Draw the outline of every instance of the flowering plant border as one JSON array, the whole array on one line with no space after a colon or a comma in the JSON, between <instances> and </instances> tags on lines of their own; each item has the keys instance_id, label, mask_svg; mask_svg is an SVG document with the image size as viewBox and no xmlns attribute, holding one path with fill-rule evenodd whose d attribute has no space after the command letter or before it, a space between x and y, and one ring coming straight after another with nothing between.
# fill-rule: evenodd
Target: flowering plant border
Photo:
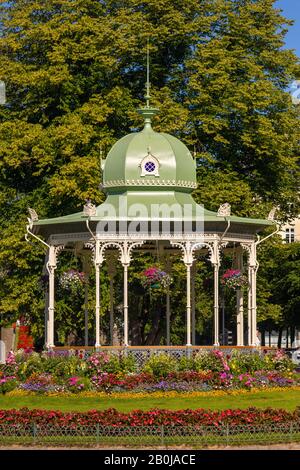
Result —
<instances>
[{"instance_id":1,"label":"flowering plant border","mask_svg":"<svg viewBox=\"0 0 300 470\"><path fill-rule=\"evenodd\" d=\"M294 412L290 412L283 409L273 409L271 408L261 409L250 407L246 409L230 409L218 411L200 408L193 410L189 409L177 410L159 409L155 408L148 411L136 410L127 413L118 411L114 408L110 408L103 411L93 410L86 412L69 412L65 413L57 410L47 410L22 408L18 409L0 410L0 425L4 425L8 424L11 428L18 428L28 424L61 426L72 429L77 426L85 426L97 424L104 426L120 427L121 426L159 426L163 425L170 426L214 426L217 428L225 424L233 426L250 424L254 425L271 424L300 423L300 408L298 407Z\"/></svg>"}]
</instances>

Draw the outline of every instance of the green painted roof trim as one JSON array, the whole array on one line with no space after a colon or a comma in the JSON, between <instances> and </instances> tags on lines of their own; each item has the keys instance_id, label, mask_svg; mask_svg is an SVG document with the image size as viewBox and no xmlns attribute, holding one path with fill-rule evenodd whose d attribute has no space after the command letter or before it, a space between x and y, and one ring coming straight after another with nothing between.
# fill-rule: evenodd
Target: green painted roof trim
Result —
<instances>
[{"instance_id":1,"label":"green painted roof trim","mask_svg":"<svg viewBox=\"0 0 300 470\"><path fill-rule=\"evenodd\" d=\"M265 227L274 225L273 221L263 219L245 218L237 216L221 217L214 212L204 209L204 221L211 222L221 222L223 223L229 220L236 223L250 225L260 225ZM81 222L85 222L87 220L96 221L101 221L104 217L95 216L89 217L84 215L83 212L78 212L70 215L53 218L45 219L41 219L33 223L33 226L38 226L60 224L69 224ZM127 220L136 220L132 217ZM118 216L115 220L119 220ZM150 219L144 219L147 220L152 220Z\"/></svg>"}]
</instances>

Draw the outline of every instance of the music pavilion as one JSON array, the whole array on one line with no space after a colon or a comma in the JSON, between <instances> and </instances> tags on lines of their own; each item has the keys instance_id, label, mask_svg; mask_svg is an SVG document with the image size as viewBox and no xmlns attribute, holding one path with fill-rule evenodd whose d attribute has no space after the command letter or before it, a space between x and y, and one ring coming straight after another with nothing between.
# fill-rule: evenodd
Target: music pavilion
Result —
<instances>
[{"instance_id":1,"label":"music pavilion","mask_svg":"<svg viewBox=\"0 0 300 470\"><path fill-rule=\"evenodd\" d=\"M194 268L196 258L200 253L208 258L213 268L214 280L213 346L220 346L219 295L219 274L223 250L234 250L237 268L248 274L248 289L236 289L236 346L255 346L257 339L256 312L257 246L261 241L257 233L275 222L264 220L231 216L229 204L222 204L217 213L210 211L193 201L192 192L197 186L195 161L187 147L179 140L171 135L157 132L152 128L151 119L157 110L150 107L147 99L147 105L139 111L144 118L144 127L141 131L128 134L115 143L102 163L103 177L103 189L107 195L106 201L97 207L89 202L85 205L83 211L60 217L40 220L33 209L26 232L47 246L46 266L49 274L48 299L45 322L45 344L48 349L54 348L55 295L54 291L55 271L59 253L63 250L71 250L84 259L84 269L88 275L88 257L95 269L95 340L94 347L101 348L100 319L101 301L100 270L109 253L117 252L119 261L123 267L122 346L130 349L128 295L130 295L130 284L128 280L128 267L134 260L135 253L139 250L151 252L158 248L162 258L170 259L169 253L177 254L185 265L186 274L186 311L181 313L186 317L186 331L184 347L191 348L195 346L195 313ZM166 346L170 346L170 288L166 295ZM114 320L114 305L111 297L110 326L110 338L112 343ZM88 315L86 294L85 323L85 345L91 344L88 337ZM243 259L247 260L243 267Z\"/></svg>"}]
</instances>

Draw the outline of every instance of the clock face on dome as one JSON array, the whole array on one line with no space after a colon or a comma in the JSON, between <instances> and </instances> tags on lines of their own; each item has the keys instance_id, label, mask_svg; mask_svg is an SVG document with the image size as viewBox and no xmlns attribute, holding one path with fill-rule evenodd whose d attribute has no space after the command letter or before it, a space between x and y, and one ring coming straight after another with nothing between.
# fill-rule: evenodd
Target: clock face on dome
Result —
<instances>
[{"instance_id":1,"label":"clock face on dome","mask_svg":"<svg viewBox=\"0 0 300 470\"><path fill-rule=\"evenodd\" d=\"M145 156L139 166L140 166L141 170L141 176L159 176L159 170L158 172L160 165L158 159L154 156L148 152L148 155Z\"/></svg>"}]
</instances>

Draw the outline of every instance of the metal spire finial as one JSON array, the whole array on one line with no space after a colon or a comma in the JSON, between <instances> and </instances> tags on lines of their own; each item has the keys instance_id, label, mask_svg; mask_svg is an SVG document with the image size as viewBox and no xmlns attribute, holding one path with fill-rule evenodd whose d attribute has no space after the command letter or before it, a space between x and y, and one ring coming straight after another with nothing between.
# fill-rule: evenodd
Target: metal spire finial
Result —
<instances>
[{"instance_id":1,"label":"metal spire finial","mask_svg":"<svg viewBox=\"0 0 300 470\"><path fill-rule=\"evenodd\" d=\"M150 92L150 68L149 49L149 36L147 39L147 72L146 91L146 97L145 95L146 101L146 107L149 108Z\"/></svg>"},{"instance_id":2,"label":"metal spire finial","mask_svg":"<svg viewBox=\"0 0 300 470\"><path fill-rule=\"evenodd\" d=\"M149 48L149 36L147 39L147 60L146 89L146 93L145 97L146 101L146 106L137 110L144 117L145 123L145 129L151 129L151 120L154 115L159 111L157 110L159 109L150 107L150 57Z\"/></svg>"}]
</instances>

